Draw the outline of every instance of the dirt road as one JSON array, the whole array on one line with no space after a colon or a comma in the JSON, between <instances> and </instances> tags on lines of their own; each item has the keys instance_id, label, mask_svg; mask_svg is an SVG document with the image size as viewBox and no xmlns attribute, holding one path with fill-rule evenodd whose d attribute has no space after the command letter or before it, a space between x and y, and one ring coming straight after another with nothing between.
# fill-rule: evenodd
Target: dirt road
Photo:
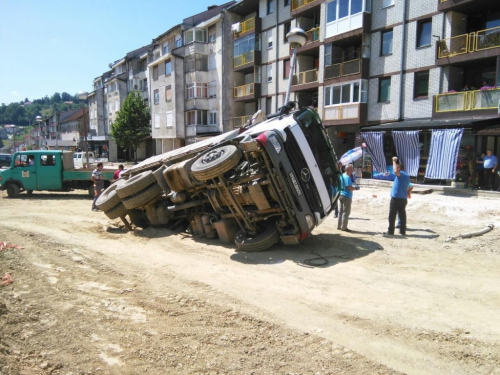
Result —
<instances>
[{"instance_id":1,"label":"dirt road","mask_svg":"<svg viewBox=\"0 0 500 375\"><path fill-rule=\"evenodd\" d=\"M388 189L364 188L355 194L350 224L353 233L338 232L335 218L328 218L304 244L295 247L279 245L266 252L254 254L235 253L233 246L224 246L214 240L194 239L186 234L150 228L129 233L112 225L105 215L91 211L91 203L85 194L39 193L10 200L0 191L0 241L25 247L0 251L0 277L10 271L14 283L0 287L0 374L454 374L500 374L500 198L453 197L440 194L414 195L408 206L409 224L408 237L385 238L381 233L387 228ZM444 242L450 236L482 228L493 222L496 229L480 237ZM306 260L326 256L328 265L319 266L325 259Z\"/></svg>"}]
</instances>

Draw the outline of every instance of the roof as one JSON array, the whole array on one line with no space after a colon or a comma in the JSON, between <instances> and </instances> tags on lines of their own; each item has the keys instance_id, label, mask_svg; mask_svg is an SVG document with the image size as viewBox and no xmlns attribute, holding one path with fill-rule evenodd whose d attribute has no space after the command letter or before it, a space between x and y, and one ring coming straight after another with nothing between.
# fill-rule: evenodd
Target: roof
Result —
<instances>
[{"instance_id":1,"label":"roof","mask_svg":"<svg viewBox=\"0 0 500 375\"><path fill-rule=\"evenodd\" d=\"M211 18L222 11L223 9L227 8L235 3L235 1L231 1L224 4L218 6L214 5L213 6L209 6L207 10L203 12L194 15L183 20L183 24L189 27L192 27Z\"/></svg>"},{"instance_id":2,"label":"roof","mask_svg":"<svg viewBox=\"0 0 500 375\"><path fill-rule=\"evenodd\" d=\"M241 16L245 16L254 12L258 12L259 8L259 3L258 1L250 0L241 0L234 4L229 7L228 10Z\"/></svg>"},{"instance_id":3,"label":"roof","mask_svg":"<svg viewBox=\"0 0 500 375\"><path fill-rule=\"evenodd\" d=\"M180 27L181 27L182 24L178 24L174 26L170 28L170 29L153 39L153 43L155 43L162 38L167 35L174 30Z\"/></svg>"},{"instance_id":4,"label":"roof","mask_svg":"<svg viewBox=\"0 0 500 375\"><path fill-rule=\"evenodd\" d=\"M362 127L360 131L366 132L392 130L425 130L447 128L454 128L458 127L476 130L480 130L491 125L498 124L499 120L498 118L485 119L487 120L467 119L437 120L407 120Z\"/></svg>"},{"instance_id":5,"label":"roof","mask_svg":"<svg viewBox=\"0 0 500 375\"><path fill-rule=\"evenodd\" d=\"M66 121L68 121L69 118L74 116L76 113L80 112L80 116L81 114L81 108L77 108L79 109L75 109L68 111L59 113L59 119L58 117L59 123Z\"/></svg>"},{"instance_id":6,"label":"roof","mask_svg":"<svg viewBox=\"0 0 500 375\"><path fill-rule=\"evenodd\" d=\"M66 122L73 121L82 117L82 110L81 108L74 111L70 111L74 113L70 114L72 115L66 116L63 120L60 115L59 122L61 123ZM85 108L85 114L88 114L88 110L89 109ZM63 112L66 113L68 112Z\"/></svg>"}]
</instances>

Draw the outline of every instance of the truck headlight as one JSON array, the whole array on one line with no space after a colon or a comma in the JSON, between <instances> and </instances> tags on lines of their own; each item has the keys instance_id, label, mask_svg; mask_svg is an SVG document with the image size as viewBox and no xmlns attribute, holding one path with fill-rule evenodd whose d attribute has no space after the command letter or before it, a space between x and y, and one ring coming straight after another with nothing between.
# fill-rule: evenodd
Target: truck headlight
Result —
<instances>
[{"instance_id":1,"label":"truck headlight","mask_svg":"<svg viewBox=\"0 0 500 375\"><path fill-rule=\"evenodd\" d=\"M271 135L268 139L271 143L275 149L278 154L279 154L282 148L278 140L275 135Z\"/></svg>"},{"instance_id":2,"label":"truck headlight","mask_svg":"<svg viewBox=\"0 0 500 375\"><path fill-rule=\"evenodd\" d=\"M315 221L312 215L309 214L305 216L306 221L309 229L311 230L313 229L315 225Z\"/></svg>"}]
</instances>

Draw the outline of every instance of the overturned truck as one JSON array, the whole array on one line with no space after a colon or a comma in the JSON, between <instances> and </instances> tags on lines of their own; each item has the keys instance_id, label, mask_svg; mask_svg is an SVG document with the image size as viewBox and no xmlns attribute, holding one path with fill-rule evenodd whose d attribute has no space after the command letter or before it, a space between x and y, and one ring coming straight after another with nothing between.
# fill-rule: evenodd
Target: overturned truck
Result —
<instances>
[{"instance_id":1,"label":"overturned truck","mask_svg":"<svg viewBox=\"0 0 500 375\"><path fill-rule=\"evenodd\" d=\"M316 111L308 107L293 111L294 103L290 102L278 112L259 122L260 113L256 114L250 123L242 128L150 158L128 170L124 177L102 192L96 206L112 219L128 215L131 222L140 227L150 226L189 231L195 236L219 239L227 243L235 242L238 251L258 251L265 250L281 240L284 244L297 244L307 238L315 228L330 214L337 199L340 181L337 159L329 138Z\"/></svg>"}]
</instances>

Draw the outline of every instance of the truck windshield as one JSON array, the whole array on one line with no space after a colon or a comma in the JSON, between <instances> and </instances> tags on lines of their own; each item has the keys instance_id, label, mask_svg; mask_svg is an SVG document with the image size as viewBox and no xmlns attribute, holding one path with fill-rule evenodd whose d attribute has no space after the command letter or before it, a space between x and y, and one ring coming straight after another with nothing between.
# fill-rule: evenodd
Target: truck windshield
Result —
<instances>
[{"instance_id":1,"label":"truck windshield","mask_svg":"<svg viewBox=\"0 0 500 375\"><path fill-rule=\"evenodd\" d=\"M308 108L304 108L294 114L294 118L301 128L304 133L309 144L315 155L315 158L319 166L326 186L332 200L335 198L335 194L340 191L340 182L337 158L332 145L318 114L315 110ZM333 185L334 189L329 188Z\"/></svg>"}]
</instances>

